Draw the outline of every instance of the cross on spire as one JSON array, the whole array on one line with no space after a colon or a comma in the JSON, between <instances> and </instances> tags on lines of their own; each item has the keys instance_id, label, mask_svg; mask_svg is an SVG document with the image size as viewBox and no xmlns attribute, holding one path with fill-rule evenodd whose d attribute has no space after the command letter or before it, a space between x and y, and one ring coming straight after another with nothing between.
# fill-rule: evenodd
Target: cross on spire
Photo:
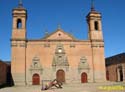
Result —
<instances>
[{"instance_id":1,"label":"cross on spire","mask_svg":"<svg viewBox=\"0 0 125 92\"><path fill-rule=\"evenodd\" d=\"M45 29L45 36L49 36L47 35L49 34L47 29Z\"/></svg>"},{"instance_id":2,"label":"cross on spire","mask_svg":"<svg viewBox=\"0 0 125 92\"><path fill-rule=\"evenodd\" d=\"M57 29L61 29L61 24L58 24L58 25Z\"/></svg>"},{"instance_id":3,"label":"cross on spire","mask_svg":"<svg viewBox=\"0 0 125 92\"><path fill-rule=\"evenodd\" d=\"M95 11L94 4L94 0L91 0L91 11Z\"/></svg>"},{"instance_id":4,"label":"cross on spire","mask_svg":"<svg viewBox=\"0 0 125 92\"><path fill-rule=\"evenodd\" d=\"M22 0L19 0L19 5L18 3L19 7L23 7L23 5Z\"/></svg>"}]
</instances>

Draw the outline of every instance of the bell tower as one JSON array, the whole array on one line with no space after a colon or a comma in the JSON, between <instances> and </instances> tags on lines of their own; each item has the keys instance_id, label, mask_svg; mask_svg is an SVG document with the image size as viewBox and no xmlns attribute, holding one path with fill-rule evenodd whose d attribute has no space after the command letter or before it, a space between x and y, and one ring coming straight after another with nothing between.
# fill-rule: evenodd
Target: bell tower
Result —
<instances>
[{"instance_id":1,"label":"bell tower","mask_svg":"<svg viewBox=\"0 0 125 92\"><path fill-rule=\"evenodd\" d=\"M105 63L104 50L104 46L103 35L102 30L101 17L101 13L97 12L94 7L94 3L93 0L92 0L91 11L89 13L86 18L87 18L87 20L89 31L88 36L89 34L89 39L91 43L92 58L93 68L93 82L102 82L106 81L105 68Z\"/></svg>"},{"instance_id":2,"label":"bell tower","mask_svg":"<svg viewBox=\"0 0 125 92\"><path fill-rule=\"evenodd\" d=\"M94 7L94 5L92 2L91 10L87 16L87 21L89 29L89 39L92 40L102 40L103 41L102 29L101 18L101 13L97 12Z\"/></svg>"},{"instance_id":3,"label":"bell tower","mask_svg":"<svg viewBox=\"0 0 125 92\"><path fill-rule=\"evenodd\" d=\"M26 27L27 13L26 9L24 8L21 0L19 2L19 3L18 7L13 9L12 13L13 17L13 24L12 28L13 30L12 35L12 39L26 39Z\"/></svg>"},{"instance_id":4,"label":"bell tower","mask_svg":"<svg viewBox=\"0 0 125 92\"><path fill-rule=\"evenodd\" d=\"M26 85L26 26L27 14L26 10L23 6L22 1L20 0L19 3L18 7L13 9L12 13L13 19L12 31L11 46L12 50L11 48L12 53L11 64L11 71L14 83L14 85Z\"/></svg>"}]
</instances>

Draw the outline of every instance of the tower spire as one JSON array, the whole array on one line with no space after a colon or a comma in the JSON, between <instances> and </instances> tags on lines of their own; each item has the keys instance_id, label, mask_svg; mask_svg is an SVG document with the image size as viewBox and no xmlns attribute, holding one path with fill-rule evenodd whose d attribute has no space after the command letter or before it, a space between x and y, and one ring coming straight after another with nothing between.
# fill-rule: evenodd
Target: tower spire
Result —
<instances>
[{"instance_id":1,"label":"tower spire","mask_svg":"<svg viewBox=\"0 0 125 92\"><path fill-rule=\"evenodd\" d=\"M91 11L95 11L94 4L94 0L91 0Z\"/></svg>"},{"instance_id":2,"label":"tower spire","mask_svg":"<svg viewBox=\"0 0 125 92\"><path fill-rule=\"evenodd\" d=\"M18 5L19 7L23 7L23 5L22 0L19 0L19 4Z\"/></svg>"}]
</instances>

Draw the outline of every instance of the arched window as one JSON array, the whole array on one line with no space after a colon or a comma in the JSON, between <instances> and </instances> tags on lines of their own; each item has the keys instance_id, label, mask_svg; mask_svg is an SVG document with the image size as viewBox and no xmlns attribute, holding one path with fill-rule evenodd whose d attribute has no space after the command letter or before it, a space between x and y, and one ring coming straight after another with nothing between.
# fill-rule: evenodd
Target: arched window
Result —
<instances>
[{"instance_id":1,"label":"arched window","mask_svg":"<svg viewBox=\"0 0 125 92\"><path fill-rule=\"evenodd\" d=\"M95 21L94 24L95 29L97 32L99 28L98 27L98 21Z\"/></svg>"},{"instance_id":2,"label":"arched window","mask_svg":"<svg viewBox=\"0 0 125 92\"><path fill-rule=\"evenodd\" d=\"M17 22L17 28L20 29L22 28L22 23L21 19L18 19Z\"/></svg>"}]
</instances>

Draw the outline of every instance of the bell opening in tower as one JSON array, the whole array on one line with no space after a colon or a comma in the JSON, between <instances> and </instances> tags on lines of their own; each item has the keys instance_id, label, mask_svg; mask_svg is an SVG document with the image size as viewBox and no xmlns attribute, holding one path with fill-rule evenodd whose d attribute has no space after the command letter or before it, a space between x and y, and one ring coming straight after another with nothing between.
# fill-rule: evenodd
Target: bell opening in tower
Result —
<instances>
[{"instance_id":1,"label":"bell opening in tower","mask_svg":"<svg viewBox=\"0 0 125 92\"><path fill-rule=\"evenodd\" d=\"M18 19L17 22L17 29L22 29L22 23L21 19Z\"/></svg>"}]
</instances>

